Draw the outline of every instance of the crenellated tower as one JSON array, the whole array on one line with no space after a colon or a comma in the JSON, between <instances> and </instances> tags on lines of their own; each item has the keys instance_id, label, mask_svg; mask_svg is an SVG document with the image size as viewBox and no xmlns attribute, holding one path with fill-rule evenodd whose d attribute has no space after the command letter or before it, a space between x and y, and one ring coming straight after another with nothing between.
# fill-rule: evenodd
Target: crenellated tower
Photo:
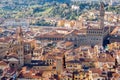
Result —
<instances>
[{"instance_id":1,"label":"crenellated tower","mask_svg":"<svg viewBox=\"0 0 120 80\"><path fill-rule=\"evenodd\" d=\"M105 16L104 3L102 2L100 2L100 29L103 29L104 27L104 16Z\"/></svg>"},{"instance_id":2,"label":"crenellated tower","mask_svg":"<svg viewBox=\"0 0 120 80\"><path fill-rule=\"evenodd\" d=\"M22 67L24 64L24 52L23 39L23 35L22 28L20 26L17 30L17 40L18 44L17 42L18 49L17 50L19 62L19 66Z\"/></svg>"}]
</instances>

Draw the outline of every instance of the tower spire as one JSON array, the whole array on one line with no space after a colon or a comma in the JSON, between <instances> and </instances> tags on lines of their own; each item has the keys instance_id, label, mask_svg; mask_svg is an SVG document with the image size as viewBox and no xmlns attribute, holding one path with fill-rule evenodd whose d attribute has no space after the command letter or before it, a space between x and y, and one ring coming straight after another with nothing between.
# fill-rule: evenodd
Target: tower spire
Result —
<instances>
[{"instance_id":1,"label":"tower spire","mask_svg":"<svg viewBox=\"0 0 120 80\"><path fill-rule=\"evenodd\" d=\"M22 40L23 34L21 26L17 28L17 33L16 31L17 35L16 33L17 36L17 40L19 41Z\"/></svg>"},{"instance_id":2,"label":"tower spire","mask_svg":"<svg viewBox=\"0 0 120 80\"><path fill-rule=\"evenodd\" d=\"M104 4L101 0L100 5L100 28L103 29L104 27L104 18L105 12L104 8Z\"/></svg>"}]
</instances>

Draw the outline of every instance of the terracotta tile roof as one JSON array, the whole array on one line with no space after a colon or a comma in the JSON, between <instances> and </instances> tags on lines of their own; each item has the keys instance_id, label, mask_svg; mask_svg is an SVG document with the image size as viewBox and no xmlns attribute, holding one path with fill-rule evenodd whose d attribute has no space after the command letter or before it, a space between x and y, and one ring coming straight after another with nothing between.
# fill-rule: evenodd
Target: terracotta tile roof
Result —
<instances>
[{"instance_id":1,"label":"terracotta tile roof","mask_svg":"<svg viewBox=\"0 0 120 80\"><path fill-rule=\"evenodd\" d=\"M0 66L6 66L9 65L5 62L4 61L0 61Z\"/></svg>"},{"instance_id":2,"label":"terracotta tile roof","mask_svg":"<svg viewBox=\"0 0 120 80\"><path fill-rule=\"evenodd\" d=\"M98 60L100 62L115 62L115 58L108 54L106 54L106 57L99 57Z\"/></svg>"},{"instance_id":3,"label":"terracotta tile roof","mask_svg":"<svg viewBox=\"0 0 120 80\"><path fill-rule=\"evenodd\" d=\"M0 42L7 43L12 39L8 37L4 38L6 37L2 38L0 38Z\"/></svg>"},{"instance_id":4,"label":"terracotta tile roof","mask_svg":"<svg viewBox=\"0 0 120 80\"><path fill-rule=\"evenodd\" d=\"M27 59L31 59L31 55L30 54L26 54L28 55L25 55L26 60Z\"/></svg>"},{"instance_id":5,"label":"terracotta tile roof","mask_svg":"<svg viewBox=\"0 0 120 80\"><path fill-rule=\"evenodd\" d=\"M52 32L51 32L39 35L40 36L36 36L36 38L63 38L65 36L62 34L60 34L55 31L54 31Z\"/></svg>"},{"instance_id":6,"label":"terracotta tile roof","mask_svg":"<svg viewBox=\"0 0 120 80\"><path fill-rule=\"evenodd\" d=\"M100 75L102 72L103 71L99 68L91 68L90 71L91 69L92 73L98 73Z\"/></svg>"},{"instance_id":7,"label":"terracotta tile roof","mask_svg":"<svg viewBox=\"0 0 120 80\"><path fill-rule=\"evenodd\" d=\"M47 55L46 59L55 59L57 58L53 55Z\"/></svg>"},{"instance_id":8,"label":"terracotta tile roof","mask_svg":"<svg viewBox=\"0 0 120 80\"><path fill-rule=\"evenodd\" d=\"M63 28L58 28L56 30L66 31L70 32L68 31L72 31L71 30Z\"/></svg>"},{"instance_id":9,"label":"terracotta tile roof","mask_svg":"<svg viewBox=\"0 0 120 80\"><path fill-rule=\"evenodd\" d=\"M79 64L82 62L77 60L72 60L70 61L65 62L67 63L74 64L74 63Z\"/></svg>"},{"instance_id":10,"label":"terracotta tile roof","mask_svg":"<svg viewBox=\"0 0 120 80\"><path fill-rule=\"evenodd\" d=\"M33 50L36 51L40 51L41 53L42 49L43 48L39 48L37 47Z\"/></svg>"},{"instance_id":11,"label":"terracotta tile roof","mask_svg":"<svg viewBox=\"0 0 120 80\"><path fill-rule=\"evenodd\" d=\"M74 30L70 32L66 35L66 36L70 34L76 35L77 36L83 34L81 35L86 34L86 30Z\"/></svg>"},{"instance_id":12,"label":"terracotta tile roof","mask_svg":"<svg viewBox=\"0 0 120 80\"><path fill-rule=\"evenodd\" d=\"M32 70L27 71L23 71L21 72L22 78L29 78L34 79L41 78L41 75L37 75L35 71L31 69ZM41 74L44 72L42 71L40 72L43 72L39 74Z\"/></svg>"},{"instance_id":13,"label":"terracotta tile roof","mask_svg":"<svg viewBox=\"0 0 120 80\"><path fill-rule=\"evenodd\" d=\"M113 35L117 34L117 33L120 28L118 27L116 27L111 33L111 35Z\"/></svg>"},{"instance_id":14,"label":"terracotta tile roof","mask_svg":"<svg viewBox=\"0 0 120 80\"><path fill-rule=\"evenodd\" d=\"M68 41L64 43L64 46L68 47L74 45L73 42L70 42Z\"/></svg>"},{"instance_id":15,"label":"terracotta tile roof","mask_svg":"<svg viewBox=\"0 0 120 80\"><path fill-rule=\"evenodd\" d=\"M10 57L18 58L18 54L15 53L11 53L7 56Z\"/></svg>"},{"instance_id":16,"label":"terracotta tile roof","mask_svg":"<svg viewBox=\"0 0 120 80\"><path fill-rule=\"evenodd\" d=\"M120 50L117 50L116 52L119 57L120 55Z\"/></svg>"},{"instance_id":17,"label":"terracotta tile roof","mask_svg":"<svg viewBox=\"0 0 120 80\"><path fill-rule=\"evenodd\" d=\"M32 72L30 71L31 72L27 72L23 73L23 77L26 78L32 78Z\"/></svg>"},{"instance_id":18,"label":"terracotta tile roof","mask_svg":"<svg viewBox=\"0 0 120 80\"><path fill-rule=\"evenodd\" d=\"M90 53L94 53L94 48L91 48L89 49Z\"/></svg>"},{"instance_id":19,"label":"terracotta tile roof","mask_svg":"<svg viewBox=\"0 0 120 80\"><path fill-rule=\"evenodd\" d=\"M116 78L120 77L120 74L118 73L113 73L113 76Z\"/></svg>"}]
</instances>

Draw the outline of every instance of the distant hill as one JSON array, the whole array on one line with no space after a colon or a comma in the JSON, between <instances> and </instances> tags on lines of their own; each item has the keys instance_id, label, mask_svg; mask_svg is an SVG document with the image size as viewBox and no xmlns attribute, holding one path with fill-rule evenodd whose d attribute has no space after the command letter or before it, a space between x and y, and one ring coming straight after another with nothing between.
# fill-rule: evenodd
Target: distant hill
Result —
<instances>
[{"instance_id":1,"label":"distant hill","mask_svg":"<svg viewBox=\"0 0 120 80\"><path fill-rule=\"evenodd\" d=\"M72 0L43 0L46 2L54 1L61 2L70 2Z\"/></svg>"},{"instance_id":2,"label":"distant hill","mask_svg":"<svg viewBox=\"0 0 120 80\"><path fill-rule=\"evenodd\" d=\"M53 2L53 1L61 3L70 3L72 1L70 0L39 0L45 3L46 2Z\"/></svg>"},{"instance_id":3,"label":"distant hill","mask_svg":"<svg viewBox=\"0 0 120 80\"><path fill-rule=\"evenodd\" d=\"M9 18L18 18L25 17L23 18L28 17L36 17L53 18L53 17L68 19L72 20L74 19L78 19L81 14L92 9L99 9L99 3L92 4L90 3L81 3L77 2L77 4L75 1L75 3L70 0L3 0L5 1L1 0L0 1L0 17ZM107 11L110 11L120 13L119 5L117 8L116 6L114 7L106 5L105 7ZM75 5L79 7L77 10L73 9L72 6L73 5Z\"/></svg>"},{"instance_id":4,"label":"distant hill","mask_svg":"<svg viewBox=\"0 0 120 80\"><path fill-rule=\"evenodd\" d=\"M57 0L55 1L62 2L66 2L67 3L71 1L72 0Z\"/></svg>"}]
</instances>

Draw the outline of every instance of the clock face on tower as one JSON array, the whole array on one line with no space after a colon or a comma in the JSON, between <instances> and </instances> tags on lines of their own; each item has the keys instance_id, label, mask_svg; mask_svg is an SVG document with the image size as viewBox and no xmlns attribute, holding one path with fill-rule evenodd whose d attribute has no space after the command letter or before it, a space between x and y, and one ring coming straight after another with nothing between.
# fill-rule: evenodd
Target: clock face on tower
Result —
<instances>
[{"instance_id":1,"label":"clock face on tower","mask_svg":"<svg viewBox=\"0 0 120 80\"><path fill-rule=\"evenodd\" d=\"M8 65L12 68L16 68L17 66L17 64L15 63L11 63Z\"/></svg>"}]
</instances>

